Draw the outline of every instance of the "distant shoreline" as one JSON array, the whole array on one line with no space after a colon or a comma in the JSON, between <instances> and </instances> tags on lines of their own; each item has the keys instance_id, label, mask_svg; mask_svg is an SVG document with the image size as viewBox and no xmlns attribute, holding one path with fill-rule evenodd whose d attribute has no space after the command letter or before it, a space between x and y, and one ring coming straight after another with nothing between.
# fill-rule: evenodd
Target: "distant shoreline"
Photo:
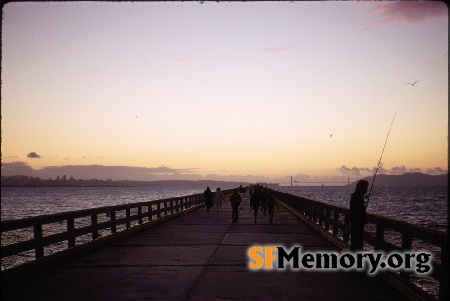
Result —
<instances>
[{"instance_id":1,"label":"distant shoreline","mask_svg":"<svg viewBox=\"0 0 450 301\"><path fill-rule=\"evenodd\" d=\"M66 178L52 180L36 178L27 176L18 175L10 177L1 176L1 187L165 187L172 186L205 188L208 186L212 188L221 187L230 187L249 186L251 183L231 181L197 180L170 180L148 181L140 181L122 180L114 181L110 179L106 180L91 179L89 180ZM376 176L374 186L448 186L448 174L435 175L431 175L420 173L406 173L402 175L392 175L380 174ZM322 186L319 182L311 182L312 185L306 182L301 185L296 184L295 186L316 186L320 187L341 186L350 186L355 187L356 181L349 184L339 185L331 185L325 181ZM372 184L373 176L363 178ZM291 186L289 185L281 185L284 186Z\"/></svg>"},{"instance_id":2,"label":"distant shoreline","mask_svg":"<svg viewBox=\"0 0 450 301\"><path fill-rule=\"evenodd\" d=\"M194 187L205 188L208 186L215 188L216 187L226 186L227 187L231 186L238 187L242 185L245 187L251 184L245 182L202 180L197 181L185 180L150 181L140 181L122 180L118 181L108 180L100 180L96 179L88 180L78 179L80 180L70 179L42 180L43 179L24 176L15 176L13 177L2 177L1 183L1 187L163 187L167 186Z\"/></svg>"}]
</instances>

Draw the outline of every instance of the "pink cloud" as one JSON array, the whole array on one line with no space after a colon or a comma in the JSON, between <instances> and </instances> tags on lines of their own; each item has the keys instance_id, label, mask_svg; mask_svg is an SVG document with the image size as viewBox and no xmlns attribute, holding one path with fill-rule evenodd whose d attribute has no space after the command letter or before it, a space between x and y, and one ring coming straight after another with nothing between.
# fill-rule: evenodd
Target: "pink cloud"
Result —
<instances>
[{"instance_id":1,"label":"pink cloud","mask_svg":"<svg viewBox=\"0 0 450 301\"><path fill-rule=\"evenodd\" d=\"M433 1L395 1L375 7L367 13L379 17L383 19L373 25L397 25L423 23L430 20L439 19L444 19L448 18L448 12L447 7L443 2Z\"/></svg>"},{"instance_id":2,"label":"pink cloud","mask_svg":"<svg viewBox=\"0 0 450 301\"><path fill-rule=\"evenodd\" d=\"M286 51L292 50L298 47L294 45L294 46L283 47L273 48L266 48L261 51L265 53L270 53Z\"/></svg>"}]
</instances>

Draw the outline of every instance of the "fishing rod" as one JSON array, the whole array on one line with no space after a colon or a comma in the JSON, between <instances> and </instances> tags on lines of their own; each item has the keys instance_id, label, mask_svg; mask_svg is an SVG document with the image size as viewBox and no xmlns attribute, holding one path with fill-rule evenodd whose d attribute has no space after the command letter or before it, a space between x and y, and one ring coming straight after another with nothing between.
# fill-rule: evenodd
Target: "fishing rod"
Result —
<instances>
[{"instance_id":1,"label":"fishing rod","mask_svg":"<svg viewBox=\"0 0 450 301\"><path fill-rule=\"evenodd\" d=\"M366 209L367 208L369 201L369 200L374 183L382 158L389 136L396 114L396 111L392 120L390 127L388 132L387 135L384 146L383 147L381 155L378 163L377 168L374 175L370 189L368 194L366 197L367 201L365 205Z\"/></svg>"}]
</instances>

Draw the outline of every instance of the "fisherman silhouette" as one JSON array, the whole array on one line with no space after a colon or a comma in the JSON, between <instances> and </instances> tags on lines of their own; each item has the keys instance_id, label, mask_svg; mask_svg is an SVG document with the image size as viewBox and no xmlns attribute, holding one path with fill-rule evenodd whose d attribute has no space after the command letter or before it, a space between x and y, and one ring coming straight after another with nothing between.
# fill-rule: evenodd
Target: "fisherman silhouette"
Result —
<instances>
[{"instance_id":1,"label":"fisherman silhouette","mask_svg":"<svg viewBox=\"0 0 450 301\"><path fill-rule=\"evenodd\" d=\"M363 250L363 246L364 226L366 222L366 208L365 204L364 197L368 190L369 183L364 180L359 180L356 185L355 192L351 195L350 206L351 233L351 245L350 250L353 251Z\"/></svg>"}]
</instances>

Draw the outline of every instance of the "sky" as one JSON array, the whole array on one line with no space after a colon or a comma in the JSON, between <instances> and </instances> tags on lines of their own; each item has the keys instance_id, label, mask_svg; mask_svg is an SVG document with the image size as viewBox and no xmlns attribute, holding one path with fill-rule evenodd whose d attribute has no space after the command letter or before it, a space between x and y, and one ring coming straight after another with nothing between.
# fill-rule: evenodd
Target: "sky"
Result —
<instances>
[{"instance_id":1,"label":"sky","mask_svg":"<svg viewBox=\"0 0 450 301\"><path fill-rule=\"evenodd\" d=\"M397 174L412 172L439 174L448 173L448 10L443 2L318 1L314 2L12 2L2 6L1 147L2 176L25 175L47 178L59 176L121 180L162 180L166 179L289 182L292 175L293 181L325 181L346 182L373 175L380 161L378 173Z\"/></svg>"}]
</instances>

